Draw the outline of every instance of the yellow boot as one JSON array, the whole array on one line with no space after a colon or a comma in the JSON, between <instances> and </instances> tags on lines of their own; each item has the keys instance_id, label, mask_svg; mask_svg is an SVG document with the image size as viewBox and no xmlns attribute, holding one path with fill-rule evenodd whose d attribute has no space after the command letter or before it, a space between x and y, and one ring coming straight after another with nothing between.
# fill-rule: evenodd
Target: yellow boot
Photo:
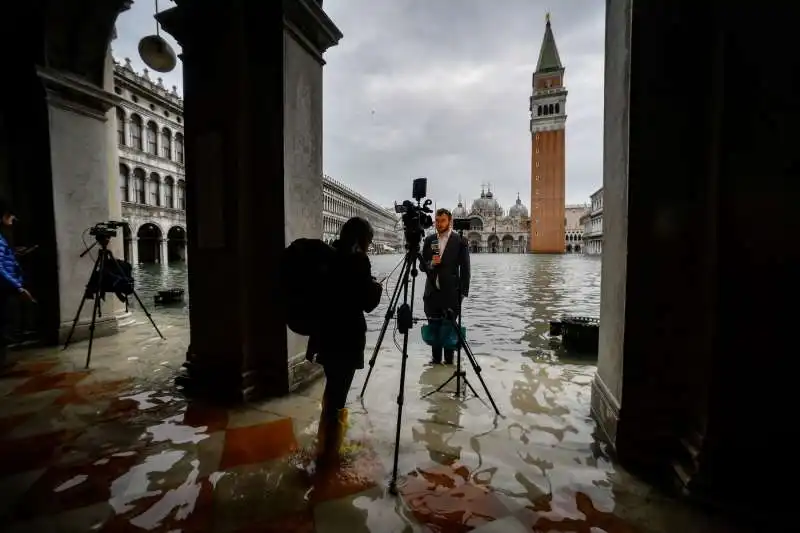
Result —
<instances>
[{"instance_id":1,"label":"yellow boot","mask_svg":"<svg viewBox=\"0 0 800 533\"><path fill-rule=\"evenodd\" d=\"M341 408L337 414L337 424L336 439L334 443L334 448L341 455L344 451L344 440L348 427L349 412L347 408Z\"/></svg>"}]
</instances>

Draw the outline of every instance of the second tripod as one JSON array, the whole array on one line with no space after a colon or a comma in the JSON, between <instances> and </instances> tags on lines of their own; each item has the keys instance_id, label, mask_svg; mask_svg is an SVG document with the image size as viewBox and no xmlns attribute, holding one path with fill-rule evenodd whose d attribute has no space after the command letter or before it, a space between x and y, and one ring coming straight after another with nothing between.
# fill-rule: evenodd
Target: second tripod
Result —
<instances>
[{"instance_id":1,"label":"second tripod","mask_svg":"<svg viewBox=\"0 0 800 533\"><path fill-rule=\"evenodd\" d=\"M460 319L456 322L453 310L447 310L446 318L429 318L428 321L440 321L439 327L449 325L456 331L458 347L456 362L456 368L453 374L444 382L435 389L424 395L424 399L435 393L442 392L445 387L454 380L456 381L455 397L459 399L466 396L468 390L480 399L480 396L469 381L462 365L462 350L466 355L487 396L492 407L497 415L501 414L481 374L481 368L471 349L463 335Z\"/></svg>"},{"instance_id":2,"label":"second tripod","mask_svg":"<svg viewBox=\"0 0 800 533\"><path fill-rule=\"evenodd\" d=\"M93 227L90 231L97 241L81 253L80 258L86 255L96 246L100 247L87 284L76 313L69 333L63 347L65 349L69 346L80 318L82 310L87 299L94 299L91 321L89 327L89 340L85 368L90 366L96 320L101 314L101 303L107 293L115 293L127 303L128 296L132 294L161 339L165 339L139 296L133 288L133 280L130 274L125 272L108 248L111 237L116 236L115 225L121 223L102 223Z\"/></svg>"}]
</instances>

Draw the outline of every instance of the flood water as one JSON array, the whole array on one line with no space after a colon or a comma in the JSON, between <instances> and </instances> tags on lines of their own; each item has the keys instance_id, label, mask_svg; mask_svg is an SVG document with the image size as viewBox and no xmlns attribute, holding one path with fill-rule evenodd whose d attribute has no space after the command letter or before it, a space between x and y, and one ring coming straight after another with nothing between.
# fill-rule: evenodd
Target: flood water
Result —
<instances>
[{"instance_id":1,"label":"flood water","mask_svg":"<svg viewBox=\"0 0 800 533\"><path fill-rule=\"evenodd\" d=\"M464 304L463 324L467 329L467 337L475 353L506 358L522 355L544 362L565 361L569 359L549 338L549 321L567 315L599 317L600 303L600 258L582 255L473 254L471 258L472 278L469 297ZM134 271L138 292L155 317L168 315L173 320L182 316L188 321L188 310L186 306L155 307L152 300L157 291L172 288L186 288L188 300L187 264L174 262L168 266L154 265L138 265ZM368 316L369 344L373 347L383 322L387 306L396 284L402 255L371 256L374 274L379 280L392 273L385 286L385 291L380 307ZM422 296L426 274L420 272L417 278L414 317L423 317ZM420 326L416 325L409 337L410 351L426 350L420 336ZM401 344L401 337L391 324L383 344Z\"/></svg>"}]
</instances>

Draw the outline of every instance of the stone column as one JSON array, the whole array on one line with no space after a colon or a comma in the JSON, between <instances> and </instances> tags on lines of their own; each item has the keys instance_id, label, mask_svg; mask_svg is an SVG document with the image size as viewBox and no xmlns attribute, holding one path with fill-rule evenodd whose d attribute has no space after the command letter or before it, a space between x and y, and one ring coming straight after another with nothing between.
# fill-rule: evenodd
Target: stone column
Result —
<instances>
[{"instance_id":1,"label":"stone column","mask_svg":"<svg viewBox=\"0 0 800 533\"><path fill-rule=\"evenodd\" d=\"M791 441L789 417L795 404L793 374L752 362L756 358L797 352L794 337L764 315L764 309L787 308L787 283L797 265L792 250L781 245L780 234L770 228L796 226L795 196L789 189L796 180L796 151L789 139L798 119L792 83L758 78L758 97L753 97L753 84L743 82L736 65L759 65L759 72L789 72L780 56L765 55L748 43L771 41L780 16L765 9L754 25L745 10L732 4L697 5L637 3L627 0L608 0L606 36L603 240L592 247L602 254L601 324L598 369L592 393L592 411L624 466L657 479L671 476L695 496L770 520L792 509L780 500L791 497L790 491L741 490L759 485L767 474L778 470L786 458L773 447ZM674 90L676 74L685 68L687 56L699 67L692 72L692 90ZM765 507L776 510L764 516Z\"/></svg>"},{"instance_id":2,"label":"stone column","mask_svg":"<svg viewBox=\"0 0 800 533\"><path fill-rule=\"evenodd\" d=\"M169 254L168 256L169 248L169 240L165 238L160 241L160 264L167 265L169 261Z\"/></svg>"},{"instance_id":3,"label":"stone column","mask_svg":"<svg viewBox=\"0 0 800 533\"><path fill-rule=\"evenodd\" d=\"M109 184L110 160L106 154L116 151L116 144L109 146L108 116L117 100L114 95L77 77L41 66L37 72L46 89L50 131L50 153L58 264L60 340L67 335L85 290L92 266L90 258L78 259L83 247L81 236L86 228L112 218ZM114 312L105 312L97 321L95 336L116 332L116 318ZM87 303L84 307L74 339L88 335L88 323L91 318L92 306Z\"/></svg>"},{"instance_id":4,"label":"stone column","mask_svg":"<svg viewBox=\"0 0 800 533\"><path fill-rule=\"evenodd\" d=\"M322 219L322 53L342 36L316 2L301 0L278 2L229 1L222 10L217 0L178 1L178 6L164 12L158 17L183 46L187 221L188 249L193 258L189 271L191 336L185 376L179 381L189 391L232 401L254 396L286 394L295 380L290 373L290 358L304 350L304 340L290 336L282 320L282 304L278 299L279 271L275 259L288 241L301 236L320 236ZM264 233L265 223L282 230Z\"/></svg>"},{"instance_id":5,"label":"stone column","mask_svg":"<svg viewBox=\"0 0 800 533\"><path fill-rule=\"evenodd\" d=\"M130 261L132 265L136 265L139 263L138 252L138 237L132 237L130 241Z\"/></svg>"}]
</instances>

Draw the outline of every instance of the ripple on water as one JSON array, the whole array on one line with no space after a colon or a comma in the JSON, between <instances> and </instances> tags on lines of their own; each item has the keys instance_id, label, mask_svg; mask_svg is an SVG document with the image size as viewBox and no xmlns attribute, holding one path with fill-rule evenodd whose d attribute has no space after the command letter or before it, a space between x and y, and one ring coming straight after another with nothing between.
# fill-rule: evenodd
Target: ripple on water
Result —
<instances>
[{"instance_id":1,"label":"ripple on water","mask_svg":"<svg viewBox=\"0 0 800 533\"><path fill-rule=\"evenodd\" d=\"M469 297L465 303L464 323L468 331L467 336L475 354L506 359L517 358L520 353L542 362L558 362L558 355L549 338L549 321L567 315L599 316L600 304L600 262L597 258L580 255L475 254L471 256L472 274ZM367 317L372 343L376 340L384 318L389 299L397 281L397 270L386 284L387 290L379 308ZM398 255L372 256L373 271L378 278L387 275L403 257ZM421 274L418 279L414 305L415 316L423 317L423 294L425 275ZM412 333L408 340L412 350L426 350L418 333ZM385 343L391 345L393 336L390 328Z\"/></svg>"}]
</instances>

